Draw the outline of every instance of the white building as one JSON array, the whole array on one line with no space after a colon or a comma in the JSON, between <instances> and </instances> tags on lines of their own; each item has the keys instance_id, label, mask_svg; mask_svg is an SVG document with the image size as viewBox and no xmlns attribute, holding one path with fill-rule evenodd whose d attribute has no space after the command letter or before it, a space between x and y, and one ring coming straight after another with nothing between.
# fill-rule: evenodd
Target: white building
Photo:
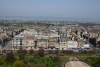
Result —
<instances>
[{"instance_id":1,"label":"white building","mask_svg":"<svg viewBox=\"0 0 100 67\"><path fill-rule=\"evenodd\" d=\"M12 49L19 49L21 47L24 49L29 49L34 48L34 44L35 46L34 41L34 36L32 35L23 35L22 34L15 36L12 40Z\"/></svg>"},{"instance_id":2,"label":"white building","mask_svg":"<svg viewBox=\"0 0 100 67\"><path fill-rule=\"evenodd\" d=\"M84 45L80 48L86 49L90 49L90 44L82 44Z\"/></svg>"},{"instance_id":3,"label":"white building","mask_svg":"<svg viewBox=\"0 0 100 67\"><path fill-rule=\"evenodd\" d=\"M33 35L35 36L39 34L36 33L38 32L33 29L29 29L31 30L26 30L20 34L24 34Z\"/></svg>"},{"instance_id":4,"label":"white building","mask_svg":"<svg viewBox=\"0 0 100 67\"><path fill-rule=\"evenodd\" d=\"M78 44L77 41L67 41L67 48L78 48Z\"/></svg>"},{"instance_id":5,"label":"white building","mask_svg":"<svg viewBox=\"0 0 100 67\"><path fill-rule=\"evenodd\" d=\"M12 40L12 49L19 49L20 46L24 47L25 45L25 40L23 35L19 35L15 36Z\"/></svg>"}]
</instances>

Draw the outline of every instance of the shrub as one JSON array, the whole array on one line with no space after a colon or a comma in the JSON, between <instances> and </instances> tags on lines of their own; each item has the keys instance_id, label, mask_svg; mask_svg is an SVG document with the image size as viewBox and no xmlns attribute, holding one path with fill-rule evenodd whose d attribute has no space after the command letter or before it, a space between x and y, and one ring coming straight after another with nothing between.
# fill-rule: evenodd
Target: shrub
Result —
<instances>
[{"instance_id":1,"label":"shrub","mask_svg":"<svg viewBox=\"0 0 100 67\"><path fill-rule=\"evenodd\" d=\"M54 62L58 62L60 59L60 57L59 56L55 56L53 59Z\"/></svg>"},{"instance_id":2,"label":"shrub","mask_svg":"<svg viewBox=\"0 0 100 67\"><path fill-rule=\"evenodd\" d=\"M48 67L50 65L48 63L44 66Z\"/></svg>"},{"instance_id":3,"label":"shrub","mask_svg":"<svg viewBox=\"0 0 100 67\"><path fill-rule=\"evenodd\" d=\"M27 54L27 50L23 50L21 46L17 52L18 54L22 53Z\"/></svg>"},{"instance_id":4,"label":"shrub","mask_svg":"<svg viewBox=\"0 0 100 67\"><path fill-rule=\"evenodd\" d=\"M22 60L24 59L26 54L27 54L27 50L23 50L21 46L20 48L17 52L19 55L19 59Z\"/></svg>"},{"instance_id":5,"label":"shrub","mask_svg":"<svg viewBox=\"0 0 100 67\"><path fill-rule=\"evenodd\" d=\"M53 57L51 56L48 57L51 59L53 59Z\"/></svg>"},{"instance_id":6,"label":"shrub","mask_svg":"<svg viewBox=\"0 0 100 67\"><path fill-rule=\"evenodd\" d=\"M55 51L55 54L58 54L59 52L59 50L57 48Z\"/></svg>"},{"instance_id":7,"label":"shrub","mask_svg":"<svg viewBox=\"0 0 100 67\"><path fill-rule=\"evenodd\" d=\"M88 51L88 53L95 54L95 51L91 50L92 51Z\"/></svg>"},{"instance_id":8,"label":"shrub","mask_svg":"<svg viewBox=\"0 0 100 67\"><path fill-rule=\"evenodd\" d=\"M51 50L49 50L49 54L52 54L54 52Z\"/></svg>"},{"instance_id":9,"label":"shrub","mask_svg":"<svg viewBox=\"0 0 100 67\"><path fill-rule=\"evenodd\" d=\"M95 67L99 67L100 65L100 57L97 62L94 64L92 65Z\"/></svg>"},{"instance_id":10,"label":"shrub","mask_svg":"<svg viewBox=\"0 0 100 67\"><path fill-rule=\"evenodd\" d=\"M71 50L66 50L66 53L71 54L74 52Z\"/></svg>"},{"instance_id":11,"label":"shrub","mask_svg":"<svg viewBox=\"0 0 100 67\"><path fill-rule=\"evenodd\" d=\"M99 58L93 57L89 57L85 60L90 64L93 65L97 62L98 62Z\"/></svg>"},{"instance_id":12,"label":"shrub","mask_svg":"<svg viewBox=\"0 0 100 67\"><path fill-rule=\"evenodd\" d=\"M62 53L66 53L66 50L62 50Z\"/></svg>"},{"instance_id":13,"label":"shrub","mask_svg":"<svg viewBox=\"0 0 100 67\"><path fill-rule=\"evenodd\" d=\"M23 60L24 65L25 64L28 64L27 60Z\"/></svg>"},{"instance_id":14,"label":"shrub","mask_svg":"<svg viewBox=\"0 0 100 67\"><path fill-rule=\"evenodd\" d=\"M35 65L31 67L44 67L44 65L42 64L33 64Z\"/></svg>"},{"instance_id":15,"label":"shrub","mask_svg":"<svg viewBox=\"0 0 100 67\"><path fill-rule=\"evenodd\" d=\"M30 58L29 62L34 62L34 58Z\"/></svg>"},{"instance_id":16,"label":"shrub","mask_svg":"<svg viewBox=\"0 0 100 67\"><path fill-rule=\"evenodd\" d=\"M34 56L34 58L39 58L39 56L40 58L39 53L35 53Z\"/></svg>"},{"instance_id":17,"label":"shrub","mask_svg":"<svg viewBox=\"0 0 100 67\"><path fill-rule=\"evenodd\" d=\"M86 58L84 57L79 57L78 59L81 61L86 61Z\"/></svg>"},{"instance_id":18,"label":"shrub","mask_svg":"<svg viewBox=\"0 0 100 67\"><path fill-rule=\"evenodd\" d=\"M13 65L13 67L25 67L25 64L21 61L15 61Z\"/></svg>"},{"instance_id":19,"label":"shrub","mask_svg":"<svg viewBox=\"0 0 100 67\"><path fill-rule=\"evenodd\" d=\"M27 54L27 50L23 50L23 53L26 54Z\"/></svg>"},{"instance_id":20,"label":"shrub","mask_svg":"<svg viewBox=\"0 0 100 67\"><path fill-rule=\"evenodd\" d=\"M0 65L3 65L4 64L2 60L0 60Z\"/></svg>"},{"instance_id":21,"label":"shrub","mask_svg":"<svg viewBox=\"0 0 100 67\"><path fill-rule=\"evenodd\" d=\"M62 53L71 54L74 52L71 50L62 50Z\"/></svg>"},{"instance_id":22,"label":"shrub","mask_svg":"<svg viewBox=\"0 0 100 67\"><path fill-rule=\"evenodd\" d=\"M23 53L23 50L21 46L17 52L19 55L19 53Z\"/></svg>"},{"instance_id":23,"label":"shrub","mask_svg":"<svg viewBox=\"0 0 100 67\"><path fill-rule=\"evenodd\" d=\"M33 54L34 52L33 48L32 50L31 48L29 51L30 54Z\"/></svg>"},{"instance_id":24,"label":"shrub","mask_svg":"<svg viewBox=\"0 0 100 67\"><path fill-rule=\"evenodd\" d=\"M25 54L24 53L20 53L19 55L19 59L22 60L25 58Z\"/></svg>"},{"instance_id":25,"label":"shrub","mask_svg":"<svg viewBox=\"0 0 100 67\"><path fill-rule=\"evenodd\" d=\"M83 51L81 52L87 54L89 52L85 50L86 51Z\"/></svg>"}]
</instances>

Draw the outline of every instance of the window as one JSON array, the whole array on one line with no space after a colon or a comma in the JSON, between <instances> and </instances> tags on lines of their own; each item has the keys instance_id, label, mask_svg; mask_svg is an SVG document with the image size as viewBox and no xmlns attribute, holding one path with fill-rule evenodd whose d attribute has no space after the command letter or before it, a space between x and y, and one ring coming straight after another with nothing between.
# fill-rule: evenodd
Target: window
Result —
<instances>
[{"instance_id":1,"label":"window","mask_svg":"<svg viewBox=\"0 0 100 67\"><path fill-rule=\"evenodd\" d=\"M28 43L28 41L25 42Z\"/></svg>"}]
</instances>

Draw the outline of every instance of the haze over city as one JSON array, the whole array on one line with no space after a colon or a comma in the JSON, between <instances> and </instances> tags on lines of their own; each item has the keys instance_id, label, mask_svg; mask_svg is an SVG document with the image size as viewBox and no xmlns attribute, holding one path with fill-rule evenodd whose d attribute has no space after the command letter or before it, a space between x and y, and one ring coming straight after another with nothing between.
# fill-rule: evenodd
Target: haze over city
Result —
<instances>
[{"instance_id":1,"label":"haze over city","mask_svg":"<svg viewBox=\"0 0 100 67\"><path fill-rule=\"evenodd\" d=\"M100 0L0 0L0 67L100 67Z\"/></svg>"},{"instance_id":2,"label":"haze over city","mask_svg":"<svg viewBox=\"0 0 100 67\"><path fill-rule=\"evenodd\" d=\"M12 20L16 19L19 20L17 19L24 20L60 20L64 21L62 20L67 21L100 21L100 8L99 10L100 6L99 8L100 4L100 1L98 0L0 0L0 19L12 19Z\"/></svg>"}]
</instances>

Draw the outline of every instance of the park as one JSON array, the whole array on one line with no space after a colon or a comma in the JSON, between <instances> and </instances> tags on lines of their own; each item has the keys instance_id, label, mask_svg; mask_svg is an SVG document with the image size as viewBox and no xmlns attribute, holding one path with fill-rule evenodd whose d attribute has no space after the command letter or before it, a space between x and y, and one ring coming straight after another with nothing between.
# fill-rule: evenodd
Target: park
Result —
<instances>
[{"instance_id":1,"label":"park","mask_svg":"<svg viewBox=\"0 0 100 67\"><path fill-rule=\"evenodd\" d=\"M55 50L51 50L45 51L45 50L41 48L37 51L36 51L32 49L28 50L30 51L24 50L21 48L16 52L10 51L8 53L4 53L6 54L0 56L0 66L15 67L71 67L69 66L73 67L74 64L72 63L78 63L74 65L77 65L75 66L79 65L84 65L86 66L87 64L87 67L92 67L90 66L99 67L100 65L100 54L96 53L93 51L88 51L78 52L74 52L70 50L65 50L59 51L61 50L57 50L53 51ZM85 66L81 66L83 67Z\"/></svg>"}]
</instances>

